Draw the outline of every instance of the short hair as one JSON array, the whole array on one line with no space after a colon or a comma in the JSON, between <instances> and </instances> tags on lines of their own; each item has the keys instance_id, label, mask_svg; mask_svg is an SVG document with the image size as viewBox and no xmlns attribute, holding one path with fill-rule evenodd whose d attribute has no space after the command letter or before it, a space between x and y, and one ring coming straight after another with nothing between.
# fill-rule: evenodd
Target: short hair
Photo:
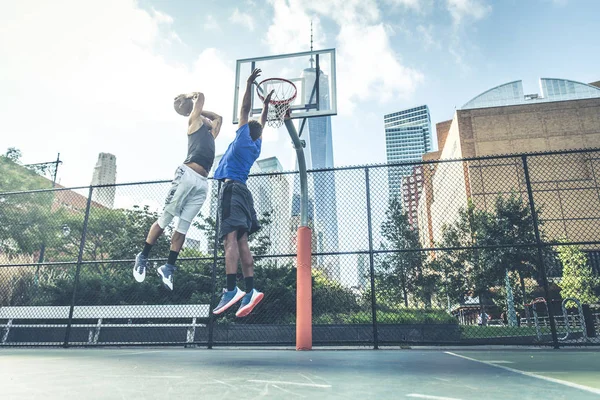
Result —
<instances>
[{"instance_id":1,"label":"short hair","mask_svg":"<svg viewBox=\"0 0 600 400\"><path fill-rule=\"evenodd\" d=\"M250 120L248 123L249 128L250 132L250 135L253 141L255 141L259 138L261 137L263 129L262 125L257 121L255 120Z\"/></svg>"}]
</instances>

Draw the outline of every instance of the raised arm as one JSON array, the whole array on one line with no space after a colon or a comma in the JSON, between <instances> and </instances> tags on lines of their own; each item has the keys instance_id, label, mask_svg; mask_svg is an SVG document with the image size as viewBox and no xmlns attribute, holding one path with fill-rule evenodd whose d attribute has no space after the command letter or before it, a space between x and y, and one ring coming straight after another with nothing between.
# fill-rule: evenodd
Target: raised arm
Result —
<instances>
[{"instance_id":1,"label":"raised arm","mask_svg":"<svg viewBox=\"0 0 600 400\"><path fill-rule=\"evenodd\" d=\"M201 113L202 116L208 118L209 121L210 119L211 132L214 138L216 139L220 131L220 130L222 123L222 117L216 113L204 110Z\"/></svg>"},{"instance_id":2,"label":"raised arm","mask_svg":"<svg viewBox=\"0 0 600 400\"><path fill-rule=\"evenodd\" d=\"M193 103L194 101L194 106L189 118L188 122L189 126L200 120L205 99L204 94L200 92L195 92L187 96L191 96Z\"/></svg>"},{"instance_id":3,"label":"raised arm","mask_svg":"<svg viewBox=\"0 0 600 400\"><path fill-rule=\"evenodd\" d=\"M261 119L260 124L264 127L267 120L268 114L269 105L272 94L273 96L274 90L272 90L265 98L263 102L263 107L261 115Z\"/></svg>"},{"instance_id":4,"label":"raised arm","mask_svg":"<svg viewBox=\"0 0 600 400\"><path fill-rule=\"evenodd\" d=\"M239 121L239 125L240 127L248 123L248 120L251 109L252 86L256 79L260 76L261 70L257 68L252 73L247 80L246 88L242 103L240 110Z\"/></svg>"}]
</instances>

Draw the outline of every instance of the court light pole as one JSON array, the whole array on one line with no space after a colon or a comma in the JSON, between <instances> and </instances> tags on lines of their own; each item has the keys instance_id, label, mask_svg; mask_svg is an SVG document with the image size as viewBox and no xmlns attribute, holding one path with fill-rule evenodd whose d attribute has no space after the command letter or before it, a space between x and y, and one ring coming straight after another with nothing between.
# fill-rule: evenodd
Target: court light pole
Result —
<instances>
[{"instance_id":1,"label":"court light pole","mask_svg":"<svg viewBox=\"0 0 600 400\"><path fill-rule=\"evenodd\" d=\"M299 137L293 122L288 113L284 121L296 152L300 179L300 188L301 192L300 201L300 223L297 233L297 291L296 350L312 350L312 287L311 264L311 251L312 233L308 223L308 186L306 164L303 144Z\"/></svg>"}]
</instances>

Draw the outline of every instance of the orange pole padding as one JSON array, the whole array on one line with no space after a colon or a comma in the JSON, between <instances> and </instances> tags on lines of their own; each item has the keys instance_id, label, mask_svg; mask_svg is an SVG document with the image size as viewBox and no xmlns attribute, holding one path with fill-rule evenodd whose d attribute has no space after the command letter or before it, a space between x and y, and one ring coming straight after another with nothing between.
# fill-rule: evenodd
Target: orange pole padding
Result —
<instances>
[{"instance_id":1,"label":"orange pole padding","mask_svg":"<svg viewBox=\"0 0 600 400\"><path fill-rule=\"evenodd\" d=\"M311 229L307 227L299 227L297 234L297 305L296 328L296 350L312 350L312 289L311 266Z\"/></svg>"}]
</instances>

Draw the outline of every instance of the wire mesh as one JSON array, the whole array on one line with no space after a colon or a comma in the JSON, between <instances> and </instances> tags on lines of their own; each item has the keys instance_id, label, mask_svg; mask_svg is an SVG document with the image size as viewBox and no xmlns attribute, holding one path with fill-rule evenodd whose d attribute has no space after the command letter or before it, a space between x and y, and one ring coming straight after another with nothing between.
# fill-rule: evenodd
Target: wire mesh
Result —
<instances>
[{"instance_id":1,"label":"wire mesh","mask_svg":"<svg viewBox=\"0 0 600 400\"><path fill-rule=\"evenodd\" d=\"M558 153L508 156L309 171L309 225L312 230L313 312L313 340L315 345L454 344L527 344L560 346L600 344L600 240L597 227L600 218L599 151L591 150ZM131 276L135 257L141 251L148 229L157 220L169 190L169 181L84 188L13 192L0 187L0 344L5 345L110 345L171 344L212 346L227 345L293 345L295 341L296 282L295 255L300 211L298 173L276 172L251 175L248 181L262 229L249 239L255 262L255 285L266 297L247 318L235 318L236 307L216 317L211 312L225 285L225 262L222 242L214 250L218 183L210 180L207 200L189 232L177 263L172 292L163 286L155 269L166 262L175 219L152 249L146 280L139 284ZM237 276L239 289L246 289L241 268Z\"/></svg>"}]
</instances>

